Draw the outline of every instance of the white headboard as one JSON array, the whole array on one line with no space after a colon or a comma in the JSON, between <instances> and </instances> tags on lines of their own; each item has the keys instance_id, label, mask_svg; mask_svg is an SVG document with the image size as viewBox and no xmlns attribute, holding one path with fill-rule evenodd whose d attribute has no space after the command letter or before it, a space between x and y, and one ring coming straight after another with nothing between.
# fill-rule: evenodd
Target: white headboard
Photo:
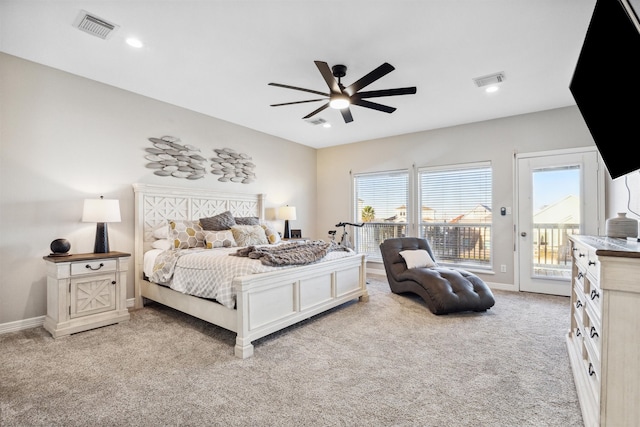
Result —
<instances>
[{"instance_id":1,"label":"white headboard","mask_svg":"<svg viewBox=\"0 0 640 427\"><path fill-rule=\"evenodd\" d=\"M133 184L135 207L135 263L136 293L139 289L138 281L143 278L143 260L144 252L150 249L153 238L152 233L155 228L170 219L181 219L192 220L213 216L228 210L236 217L243 217L256 216L263 220L265 194L226 193L212 190L153 185L137 183Z\"/></svg>"}]
</instances>

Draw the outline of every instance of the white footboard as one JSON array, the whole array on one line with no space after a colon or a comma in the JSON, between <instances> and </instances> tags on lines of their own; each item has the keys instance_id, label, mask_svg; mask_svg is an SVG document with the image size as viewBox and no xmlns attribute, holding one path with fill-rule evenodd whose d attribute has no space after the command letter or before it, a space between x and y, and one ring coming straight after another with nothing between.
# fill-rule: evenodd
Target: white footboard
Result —
<instances>
[{"instance_id":1,"label":"white footboard","mask_svg":"<svg viewBox=\"0 0 640 427\"><path fill-rule=\"evenodd\" d=\"M324 263L314 264L290 270L239 277L233 281L237 291L237 334L235 351L236 357L245 358L253 355L252 341L342 304L357 297L362 301L368 300L366 285L366 273L365 254Z\"/></svg>"}]
</instances>

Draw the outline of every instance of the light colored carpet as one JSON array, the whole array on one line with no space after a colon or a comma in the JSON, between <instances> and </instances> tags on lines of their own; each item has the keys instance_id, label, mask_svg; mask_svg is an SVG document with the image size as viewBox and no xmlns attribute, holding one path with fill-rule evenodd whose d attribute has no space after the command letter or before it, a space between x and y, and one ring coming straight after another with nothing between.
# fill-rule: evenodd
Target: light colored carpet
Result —
<instances>
[{"instance_id":1,"label":"light colored carpet","mask_svg":"<svg viewBox=\"0 0 640 427\"><path fill-rule=\"evenodd\" d=\"M355 301L255 342L255 357L243 360L233 357L234 334L154 303L132 313L131 321L54 340L42 327L0 335L0 426L358 426L582 426L582 420L570 368L564 338L569 323L569 298L495 290L496 306L487 312L434 316L417 297L391 294L385 276L369 275L370 302Z\"/></svg>"}]
</instances>

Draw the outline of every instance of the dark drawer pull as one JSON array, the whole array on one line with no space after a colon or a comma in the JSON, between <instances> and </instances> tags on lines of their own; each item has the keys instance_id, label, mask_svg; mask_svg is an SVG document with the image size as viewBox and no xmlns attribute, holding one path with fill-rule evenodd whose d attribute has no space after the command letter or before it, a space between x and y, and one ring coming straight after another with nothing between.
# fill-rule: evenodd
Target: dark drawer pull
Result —
<instances>
[{"instance_id":1,"label":"dark drawer pull","mask_svg":"<svg viewBox=\"0 0 640 427\"><path fill-rule=\"evenodd\" d=\"M582 304L580 300L579 299L576 303L576 308L578 308L582 307Z\"/></svg>"},{"instance_id":2,"label":"dark drawer pull","mask_svg":"<svg viewBox=\"0 0 640 427\"><path fill-rule=\"evenodd\" d=\"M594 289L595 290L592 290L590 295L592 300L594 300L594 299L599 297L599 293Z\"/></svg>"},{"instance_id":3,"label":"dark drawer pull","mask_svg":"<svg viewBox=\"0 0 640 427\"><path fill-rule=\"evenodd\" d=\"M102 264L101 262L97 268L93 268L90 264L88 264L85 266L86 268L94 271L98 270L104 266L103 262Z\"/></svg>"},{"instance_id":4,"label":"dark drawer pull","mask_svg":"<svg viewBox=\"0 0 640 427\"><path fill-rule=\"evenodd\" d=\"M114 281L111 282L112 285L115 285L116 283L115 279Z\"/></svg>"},{"instance_id":5,"label":"dark drawer pull","mask_svg":"<svg viewBox=\"0 0 640 427\"><path fill-rule=\"evenodd\" d=\"M583 278L584 276L585 275L581 272L578 272L577 277L579 279Z\"/></svg>"},{"instance_id":6,"label":"dark drawer pull","mask_svg":"<svg viewBox=\"0 0 640 427\"><path fill-rule=\"evenodd\" d=\"M579 253L579 257L583 257L586 255L583 253Z\"/></svg>"},{"instance_id":7,"label":"dark drawer pull","mask_svg":"<svg viewBox=\"0 0 640 427\"><path fill-rule=\"evenodd\" d=\"M593 364L591 363L589 363L589 367L588 370L589 376L591 376L595 375L595 369L593 368Z\"/></svg>"},{"instance_id":8,"label":"dark drawer pull","mask_svg":"<svg viewBox=\"0 0 640 427\"><path fill-rule=\"evenodd\" d=\"M575 336L576 335L578 337L582 335L581 330L578 328L576 328Z\"/></svg>"},{"instance_id":9,"label":"dark drawer pull","mask_svg":"<svg viewBox=\"0 0 640 427\"><path fill-rule=\"evenodd\" d=\"M591 338L593 338L599 336L599 333L598 335L596 328L592 326L590 330L590 334Z\"/></svg>"},{"instance_id":10,"label":"dark drawer pull","mask_svg":"<svg viewBox=\"0 0 640 427\"><path fill-rule=\"evenodd\" d=\"M596 262L594 261L588 261L588 265L590 266L591 265L596 265Z\"/></svg>"}]
</instances>

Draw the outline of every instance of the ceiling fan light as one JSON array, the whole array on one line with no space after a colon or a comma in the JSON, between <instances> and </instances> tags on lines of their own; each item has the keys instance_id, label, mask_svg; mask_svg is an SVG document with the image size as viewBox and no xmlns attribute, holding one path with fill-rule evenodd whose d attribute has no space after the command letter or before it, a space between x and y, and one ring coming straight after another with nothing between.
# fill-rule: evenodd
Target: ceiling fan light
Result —
<instances>
[{"instance_id":1,"label":"ceiling fan light","mask_svg":"<svg viewBox=\"0 0 640 427\"><path fill-rule=\"evenodd\" d=\"M331 108L336 109L343 109L349 107L350 103L349 99L347 96L341 95L337 95L333 97L332 98L329 104Z\"/></svg>"}]
</instances>

